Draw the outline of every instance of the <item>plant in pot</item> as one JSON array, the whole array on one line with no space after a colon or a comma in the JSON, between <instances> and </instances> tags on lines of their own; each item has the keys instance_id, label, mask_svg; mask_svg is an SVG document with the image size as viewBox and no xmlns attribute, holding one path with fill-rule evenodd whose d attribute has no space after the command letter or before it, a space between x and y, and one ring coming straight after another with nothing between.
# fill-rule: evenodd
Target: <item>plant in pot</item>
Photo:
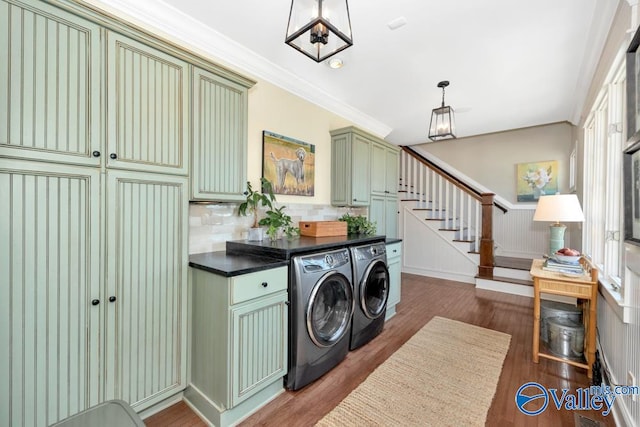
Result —
<instances>
[{"instance_id":1,"label":"plant in pot","mask_svg":"<svg viewBox=\"0 0 640 427\"><path fill-rule=\"evenodd\" d=\"M371 235L376 233L376 223L369 221L366 217L361 215L353 216L347 213L342 216L337 220L347 222L347 234L358 234Z\"/></svg>"},{"instance_id":2,"label":"plant in pot","mask_svg":"<svg viewBox=\"0 0 640 427\"><path fill-rule=\"evenodd\" d=\"M259 224L267 227L266 233L272 241L277 239L279 230L282 229L287 238L291 238L299 234L299 228L292 225L292 220L290 216L284 212L285 206L270 209L266 212L266 216L259 221Z\"/></svg>"},{"instance_id":3,"label":"plant in pot","mask_svg":"<svg viewBox=\"0 0 640 427\"><path fill-rule=\"evenodd\" d=\"M261 241L263 229L259 227L262 225L259 220L259 211L260 205L267 207L272 210L275 199L271 182L263 177L261 179L262 190L263 194L258 191L254 191L249 181L247 181L247 189L244 193L246 197L245 201L239 205L238 212L239 215L246 216L253 213L254 219L248 234L248 240Z\"/></svg>"}]
</instances>

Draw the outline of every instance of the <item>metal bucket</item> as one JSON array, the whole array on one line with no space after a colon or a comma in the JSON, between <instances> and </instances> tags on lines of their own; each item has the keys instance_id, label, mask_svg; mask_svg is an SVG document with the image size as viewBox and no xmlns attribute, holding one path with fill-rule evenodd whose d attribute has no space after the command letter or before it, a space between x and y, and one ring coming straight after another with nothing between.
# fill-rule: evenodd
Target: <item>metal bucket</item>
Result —
<instances>
[{"instance_id":1,"label":"metal bucket","mask_svg":"<svg viewBox=\"0 0 640 427\"><path fill-rule=\"evenodd\" d=\"M547 323L547 319L553 317L563 318L571 320L576 323L582 323L582 310L577 306L559 302L546 300L542 300L540 310L540 340L548 344L549 340L549 335Z\"/></svg>"},{"instance_id":2,"label":"metal bucket","mask_svg":"<svg viewBox=\"0 0 640 427\"><path fill-rule=\"evenodd\" d=\"M574 359L583 357L584 347L584 327L582 323L578 323L566 318L554 317L549 317L547 322L549 333L549 340L548 345L550 352L558 356Z\"/></svg>"}]
</instances>

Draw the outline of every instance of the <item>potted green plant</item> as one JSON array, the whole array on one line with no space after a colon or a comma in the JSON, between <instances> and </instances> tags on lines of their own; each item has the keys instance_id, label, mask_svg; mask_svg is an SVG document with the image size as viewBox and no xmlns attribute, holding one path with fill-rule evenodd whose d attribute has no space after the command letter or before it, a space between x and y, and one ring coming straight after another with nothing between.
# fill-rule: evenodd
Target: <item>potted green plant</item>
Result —
<instances>
[{"instance_id":1,"label":"potted green plant","mask_svg":"<svg viewBox=\"0 0 640 427\"><path fill-rule=\"evenodd\" d=\"M347 234L360 234L371 235L376 233L376 223L369 221L366 217L361 215L355 216L350 215L347 213L342 216L337 220L347 222Z\"/></svg>"},{"instance_id":2,"label":"potted green plant","mask_svg":"<svg viewBox=\"0 0 640 427\"><path fill-rule=\"evenodd\" d=\"M246 197L245 201L239 205L238 212L239 215L246 216L249 214L253 214L254 218L253 223L248 233L248 240L257 241L261 241L263 232L262 228L260 228L259 213L260 205L267 207L272 210L275 199L271 182L263 177L261 179L262 191L264 192L254 191L249 181L247 181L247 189L244 193Z\"/></svg>"},{"instance_id":3,"label":"potted green plant","mask_svg":"<svg viewBox=\"0 0 640 427\"><path fill-rule=\"evenodd\" d=\"M288 214L284 213L285 205L278 208L272 208L266 212L266 216L259 221L259 225L267 226L266 234L273 240L277 239L278 232L281 228L285 234L289 239L299 234L299 228L292 225L292 219Z\"/></svg>"}]
</instances>

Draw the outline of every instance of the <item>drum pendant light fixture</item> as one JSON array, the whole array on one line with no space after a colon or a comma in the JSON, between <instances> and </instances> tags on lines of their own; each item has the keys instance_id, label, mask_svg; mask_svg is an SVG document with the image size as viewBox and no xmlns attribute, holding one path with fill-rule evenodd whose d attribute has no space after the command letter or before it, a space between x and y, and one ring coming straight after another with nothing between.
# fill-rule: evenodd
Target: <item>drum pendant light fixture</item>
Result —
<instances>
[{"instance_id":1,"label":"drum pendant light fixture","mask_svg":"<svg viewBox=\"0 0 640 427\"><path fill-rule=\"evenodd\" d=\"M296 49L315 61L320 62L349 47L353 44L348 5L346 0L292 0L286 35L285 43Z\"/></svg>"},{"instance_id":2,"label":"drum pendant light fixture","mask_svg":"<svg viewBox=\"0 0 640 427\"><path fill-rule=\"evenodd\" d=\"M449 81L442 81L436 86L442 88L442 103L441 107L433 109L431 119L428 136L431 140L436 141L444 139L455 138L455 125L454 110L449 106L445 106L444 95L445 97L445 88L449 85Z\"/></svg>"}]
</instances>

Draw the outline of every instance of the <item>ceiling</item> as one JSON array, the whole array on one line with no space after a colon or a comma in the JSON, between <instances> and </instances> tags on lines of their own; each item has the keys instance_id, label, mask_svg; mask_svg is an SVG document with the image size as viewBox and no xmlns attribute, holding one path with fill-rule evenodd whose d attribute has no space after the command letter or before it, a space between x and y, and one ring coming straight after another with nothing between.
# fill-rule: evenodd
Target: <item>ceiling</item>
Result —
<instances>
[{"instance_id":1,"label":"ceiling","mask_svg":"<svg viewBox=\"0 0 640 427\"><path fill-rule=\"evenodd\" d=\"M291 3L287 0L245 0L223 1L185 0L141 0L135 3L124 0L90 0L95 3L111 6L190 44L198 50L258 78L267 80L346 118L393 143L406 145L426 142L431 110L440 105L442 94L436 83L449 79L445 102L456 110L457 136L464 137L563 121L576 123L619 0L349 0L354 45L338 55L346 64L340 69L332 69L325 63L315 63L283 42ZM406 18L407 24L393 31L388 26L388 22L401 17Z\"/></svg>"}]
</instances>

